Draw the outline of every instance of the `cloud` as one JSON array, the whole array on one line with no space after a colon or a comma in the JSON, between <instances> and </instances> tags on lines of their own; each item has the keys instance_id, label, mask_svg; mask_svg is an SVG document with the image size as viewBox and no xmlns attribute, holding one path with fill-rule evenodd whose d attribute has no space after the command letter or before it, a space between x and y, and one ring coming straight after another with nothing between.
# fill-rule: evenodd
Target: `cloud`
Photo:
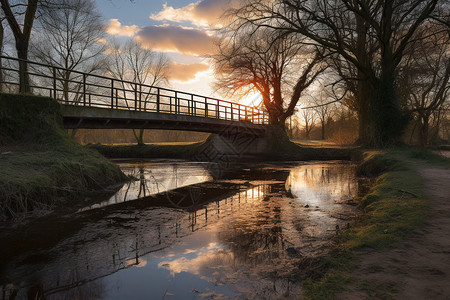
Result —
<instances>
[{"instance_id":1,"label":"cloud","mask_svg":"<svg viewBox=\"0 0 450 300\"><path fill-rule=\"evenodd\" d=\"M109 45L108 41L104 38L98 38L97 41L99 43L106 46Z\"/></svg>"},{"instance_id":2,"label":"cloud","mask_svg":"<svg viewBox=\"0 0 450 300\"><path fill-rule=\"evenodd\" d=\"M106 28L106 32L111 35L126 36L133 36L139 31L139 27L136 25L126 26L122 26L122 24L117 20L119 19L110 19L110 23L109 24Z\"/></svg>"},{"instance_id":3,"label":"cloud","mask_svg":"<svg viewBox=\"0 0 450 300\"><path fill-rule=\"evenodd\" d=\"M184 22L190 22L195 25L200 27L213 26L213 27L219 25L225 11L230 8L235 8L239 6L239 0L201 0L199 1L180 8L175 8L166 4L163 5L163 10L156 14L149 15L151 19L159 21L170 21L179 23Z\"/></svg>"},{"instance_id":4,"label":"cloud","mask_svg":"<svg viewBox=\"0 0 450 300\"><path fill-rule=\"evenodd\" d=\"M178 26L168 25L164 25L160 26L151 26L143 27L137 34L136 39L142 46L161 51L170 51L188 55L203 55L212 53L214 48L213 37L200 30Z\"/></svg>"},{"instance_id":5,"label":"cloud","mask_svg":"<svg viewBox=\"0 0 450 300\"><path fill-rule=\"evenodd\" d=\"M197 74L197 73L202 72L209 70L209 66L206 64L202 63L182 64L171 61L169 65L169 69L168 74L169 80L175 80L184 82L187 81L194 79Z\"/></svg>"}]
</instances>

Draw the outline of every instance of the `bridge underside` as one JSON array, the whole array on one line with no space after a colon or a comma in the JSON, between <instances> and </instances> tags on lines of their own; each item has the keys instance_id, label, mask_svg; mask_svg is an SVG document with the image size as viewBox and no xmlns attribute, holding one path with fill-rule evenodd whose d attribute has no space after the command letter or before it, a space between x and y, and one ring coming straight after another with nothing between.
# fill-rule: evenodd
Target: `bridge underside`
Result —
<instances>
[{"instance_id":1,"label":"bridge underside","mask_svg":"<svg viewBox=\"0 0 450 300\"><path fill-rule=\"evenodd\" d=\"M250 135L260 137L264 136L267 125L258 125L243 121L238 121L224 120L194 116L135 111L123 110L67 105L61 105L64 127L67 129L152 129L177 130L207 132L223 135L229 135L234 133Z\"/></svg>"}]
</instances>

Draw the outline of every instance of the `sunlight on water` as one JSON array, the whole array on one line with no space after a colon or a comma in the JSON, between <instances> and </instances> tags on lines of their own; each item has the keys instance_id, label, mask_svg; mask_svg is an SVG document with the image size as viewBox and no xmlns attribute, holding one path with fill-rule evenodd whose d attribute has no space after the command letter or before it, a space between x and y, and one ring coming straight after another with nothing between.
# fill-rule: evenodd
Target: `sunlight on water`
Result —
<instances>
[{"instance_id":1,"label":"sunlight on water","mask_svg":"<svg viewBox=\"0 0 450 300\"><path fill-rule=\"evenodd\" d=\"M150 201L140 208L116 206L79 213L87 219L78 231L69 234L54 246L44 250L46 258L36 263L21 264L21 260L13 261L7 270L12 284L20 289L18 295L25 297L26 293L37 284L48 299L230 299L234 297L251 299L296 298L301 292L300 283L292 279L291 275L298 271L298 265L304 258L317 256L328 251L337 228L346 226L357 213L348 202L357 196L358 182L354 176L354 165L338 163L308 164L280 167L273 166L239 170L216 182L209 177L207 168L200 164L181 164L151 164L122 166L126 172L139 174L136 186L130 186L127 193L123 189L116 194L117 200L139 198L140 185L144 182L148 193L160 191L161 197L154 200L163 201L169 197L161 192L173 189L168 195L179 198L183 194L196 199L191 206L181 209L161 206Z\"/></svg>"},{"instance_id":2,"label":"sunlight on water","mask_svg":"<svg viewBox=\"0 0 450 300\"><path fill-rule=\"evenodd\" d=\"M165 192L178 188L203 182L212 180L212 177L206 169L205 164L195 163L197 164L175 164L153 163L142 163L138 164L122 164L121 168L125 174L133 177L137 179L124 184L120 190L107 200L81 209L80 212L88 210L138 199Z\"/></svg>"}]
</instances>

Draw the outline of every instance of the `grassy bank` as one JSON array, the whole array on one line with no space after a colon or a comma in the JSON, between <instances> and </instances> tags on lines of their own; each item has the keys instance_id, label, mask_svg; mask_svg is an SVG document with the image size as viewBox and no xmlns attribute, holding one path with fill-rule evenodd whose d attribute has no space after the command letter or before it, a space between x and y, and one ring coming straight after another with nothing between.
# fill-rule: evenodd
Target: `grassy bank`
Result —
<instances>
[{"instance_id":1,"label":"grassy bank","mask_svg":"<svg viewBox=\"0 0 450 300\"><path fill-rule=\"evenodd\" d=\"M359 166L359 175L376 177L376 181L369 194L360 200L365 213L362 219L350 229L344 232L340 237L340 248L320 260L310 272L312 280L306 280L304 298L309 299L333 299L336 293L344 290L347 283L354 280L347 275L356 265L358 260L364 259L364 251L384 250L394 247L406 238L425 221L428 211L428 204L424 197L422 179L417 169L418 164L426 162L433 164L450 167L450 160L429 152L410 150L391 150L387 151L369 151L364 153L364 158Z\"/></svg>"},{"instance_id":2,"label":"grassy bank","mask_svg":"<svg viewBox=\"0 0 450 300\"><path fill-rule=\"evenodd\" d=\"M0 219L17 216L25 213L51 209L68 201L80 198L90 190L102 188L126 179L118 167L108 161L96 152L86 149L75 142L63 131L59 109L59 105L53 100L49 98L23 95L0 94Z\"/></svg>"},{"instance_id":3,"label":"grassy bank","mask_svg":"<svg viewBox=\"0 0 450 300\"><path fill-rule=\"evenodd\" d=\"M191 143L193 144L181 143L177 144L173 143L171 144L157 144L135 145L113 145L91 144L85 146L89 149L95 150L104 156L110 158L133 158L150 159L154 158L169 159L189 159L193 157L201 143Z\"/></svg>"}]
</instances>

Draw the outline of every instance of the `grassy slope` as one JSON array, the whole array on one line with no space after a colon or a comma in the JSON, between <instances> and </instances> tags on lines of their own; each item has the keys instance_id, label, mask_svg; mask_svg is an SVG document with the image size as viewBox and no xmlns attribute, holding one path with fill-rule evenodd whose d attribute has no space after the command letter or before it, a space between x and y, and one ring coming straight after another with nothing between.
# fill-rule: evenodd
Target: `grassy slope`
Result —
<instances>
[{"instance_id":1,"label":"grassy slope","mask_svg":"<svg viewBox=\"0 0 450 300\"><path fill-rule=\"evenodd\" d=\"M124 180L125 177L118 167L110 163L100 155L75 143L62 129L58 104L50 98L21 95L0 94L0 218L9 217L32 210L45 209L64 202L63 199L68 199L85 194L87 190L101 188Z\"/></svg>"},{"instance_id":2,"label":"grassy slope","mask_svg":"<svg viewBox=\"0 0 450 300\"><path fill-rule=\"evenodd\" d=\"M364 259L359 250L367 250L372 249L381 250L391 248L403 240L415 229L422 224L427 215L428 202L424 199L422 180L417 170L417 163L424 163L423 158L429 163L450 167L450 160L428 152L410 150L396 151L367 151L359 169L361 175L377 176L376 183L369 194L361 200L365 211L365 217L352 228L344 232L341 237L341 247L331 254L322 258L313 271L319 275L317 281L309 280L305 281L305 292L304 297L308 299L333 299L336 293L345 289L346 284L352 280L346 273L352 269L359 259Z\"/></svg>"}]
</instances>

